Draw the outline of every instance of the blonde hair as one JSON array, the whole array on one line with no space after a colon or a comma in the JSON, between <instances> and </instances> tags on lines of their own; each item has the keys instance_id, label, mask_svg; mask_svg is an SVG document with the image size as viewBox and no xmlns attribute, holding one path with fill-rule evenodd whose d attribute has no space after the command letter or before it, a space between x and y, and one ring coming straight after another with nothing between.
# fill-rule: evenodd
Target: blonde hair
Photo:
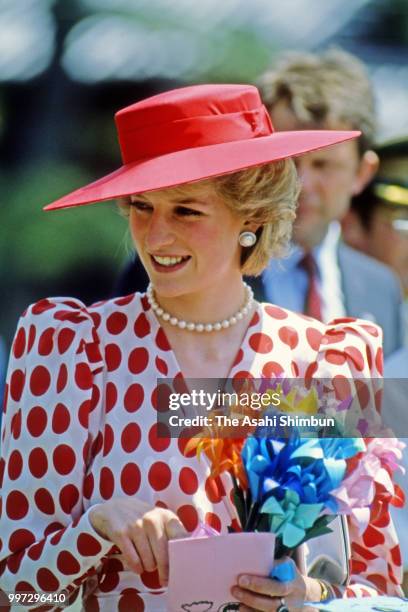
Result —
<instances>
[{"instance_id":1,"label":"blonde hair","mask_svg":"<svg viewBox=\"0 0 408 612\"><path fill-rule=\"evenodd\" d=\"M291 159L286 159L275 162L198 182L177 186L164 191L188 193L194 192L196 187L206 185L213 187L217 195L221 197L229 209L235 214L249 223L260 224L257 234L257 243L252 247L242 248L241 265L241 272L246 275L259 275L267 265L271 257L282 257L285 253L291 235L292 225L294 221L299 187L295 166ZM119 209L124 216L129 216L130 198L121 198L118 202Z\"/></svg>"},{"instance_id":2,"label":"blonde hair","mask_svg":"<svg viewBox=\"0 0 408 612\"><path fill-rule=\"evenodd\" d=\"M302 53L290 53L283 55L276 68L262 75L258 83L263 100L273 118L273 108L280 101L286 101L299 123L304 127L329 127L344 126L361 131L362 135L358 140L360 154L373 147L376 129L376 114L373 88L364 66L355 56L338 49L331 49L322 54Z\"/></svg>"}]
</instances>

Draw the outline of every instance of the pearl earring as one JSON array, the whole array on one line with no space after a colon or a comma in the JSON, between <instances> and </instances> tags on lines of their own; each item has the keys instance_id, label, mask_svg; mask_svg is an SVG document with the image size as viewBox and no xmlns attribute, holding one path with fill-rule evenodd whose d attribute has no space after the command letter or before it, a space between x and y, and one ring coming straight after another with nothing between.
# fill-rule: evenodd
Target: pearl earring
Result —
<instances>
[{"instance_id":1,"label":"pearl earring","mask_svg":"<svg viewBox=\"0 0 408 612\"><path fill-rule=\"evenodd\" d=\"M257 238L257 237L255 233L250 231L244 231L240 233L239 238L239 244L244 247L251 247L256 244Z\"/></svg>"}]
</instances>

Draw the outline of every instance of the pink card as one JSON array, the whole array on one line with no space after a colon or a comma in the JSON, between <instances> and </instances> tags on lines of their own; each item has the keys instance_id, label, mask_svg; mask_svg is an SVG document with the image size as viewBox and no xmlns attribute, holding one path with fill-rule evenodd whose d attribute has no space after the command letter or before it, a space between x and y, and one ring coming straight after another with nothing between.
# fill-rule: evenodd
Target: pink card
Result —
<instances>
[{"instance_id":1,"label":"pink card","mask_svg":"<svg viewBox=\"0 0 408 612\"><path fill-rule=\"evenodd\" d=\"M169 541L169 561L170 571L168 591L168 609L172 612L222 612L239 609L231 593L231 587L237 583L237 575L247 573L267 576L274 565L274 555L275 535L271 533L238 533L231 534L173 540Z\"/></svg>"}]
</instances>

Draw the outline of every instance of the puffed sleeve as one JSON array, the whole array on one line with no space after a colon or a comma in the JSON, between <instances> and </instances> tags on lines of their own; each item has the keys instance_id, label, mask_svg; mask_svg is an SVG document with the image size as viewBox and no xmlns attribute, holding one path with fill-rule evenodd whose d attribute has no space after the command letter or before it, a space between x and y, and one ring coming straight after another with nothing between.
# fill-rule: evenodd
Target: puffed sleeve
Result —
<instances>
[{"instance_id":1,"label":"puffed sleeve","mask_svg":"<svg viewBox=\"0 0 408 612\"><path fill-rule=\"evenodd\" d=\"M381 404L383 361L382 340L382 330L372 322L346 318L336 320L328 324L322 336L315 366L315 376L322 379L331 386L333 394L339 401L351 395L355 398L353 406L359 413L352 423L357 424L362 434L368 436L371 428L381 425ZM402 581L402 567L400 550L397 535L389 512L389 498L377 486L370 512L370 519L363 530L354 516L347 516L351 544L350 575L350 584L346 587L333 587L338 597L357 597L386 594L394 596L402 596L400 585ZM370 443L370 439L365 437L366 447Z\"/></svg>"},{"instance_id":2,"label":"puffed sleeve","mask_svg":"<svg viewBox=\"0 0 408 612\"><path fill-rule=\"evenodd\" d=\"M101 380L103 366L98 339L92 317L80 301L57 299L43 300L32 306L21 317L11 351L3 414L0 471L0 588L4 591L48 592L75 591L112 548L112 543L99 536L90 523L83 504L84 480L101 420Z\"/></svg>"}]
</instances>

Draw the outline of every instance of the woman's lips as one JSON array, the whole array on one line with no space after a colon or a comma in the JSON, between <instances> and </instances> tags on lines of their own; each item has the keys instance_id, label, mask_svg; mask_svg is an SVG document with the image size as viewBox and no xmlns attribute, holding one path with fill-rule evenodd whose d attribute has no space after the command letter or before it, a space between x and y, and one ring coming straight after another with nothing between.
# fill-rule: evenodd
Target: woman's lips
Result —
<instances>
[{"instance_id":1,"label":"woman's lips","mask_svg":"<svg viewBox=\"0 0 408 612\"><path fill-rule=\"evenodd\" d=\"M177 271L183 268L188 262L192 257L188 256L184 259L178 263L173 264L169 265L163 265L156 261L152 255L150 255L151 262L153 267L157 272L164 273L168 273Z\"/></svg>"}]
</instances>

